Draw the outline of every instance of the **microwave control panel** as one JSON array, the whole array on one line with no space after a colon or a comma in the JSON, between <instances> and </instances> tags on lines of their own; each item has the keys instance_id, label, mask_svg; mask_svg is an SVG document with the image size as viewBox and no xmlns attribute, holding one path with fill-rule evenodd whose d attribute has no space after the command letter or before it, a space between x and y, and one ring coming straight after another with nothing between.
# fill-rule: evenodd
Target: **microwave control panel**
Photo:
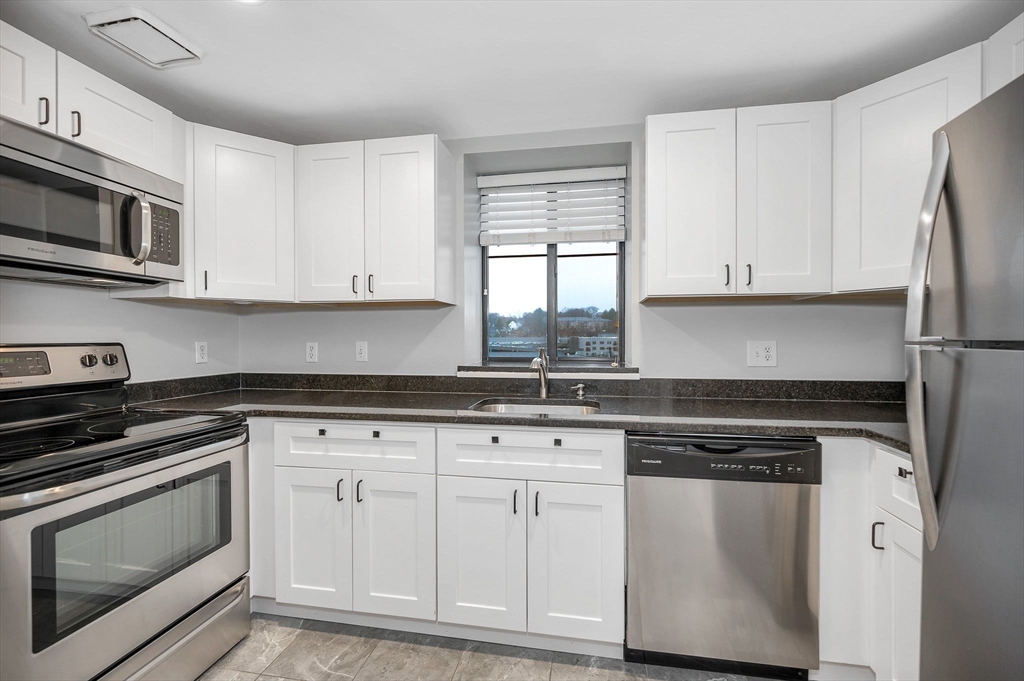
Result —
<instances>
[{"instance_id":1,"label":"microwave control panel","mask_svg":"<svg viewBox=\"0 0 1024 681\"><path fill-rule=\"evenodd\" d=\"M150 254L146 261L173 265L177 266L180 262L180 216L178 211L151 201L152 221L152 241Z\"/></svg>"}]
</instances>

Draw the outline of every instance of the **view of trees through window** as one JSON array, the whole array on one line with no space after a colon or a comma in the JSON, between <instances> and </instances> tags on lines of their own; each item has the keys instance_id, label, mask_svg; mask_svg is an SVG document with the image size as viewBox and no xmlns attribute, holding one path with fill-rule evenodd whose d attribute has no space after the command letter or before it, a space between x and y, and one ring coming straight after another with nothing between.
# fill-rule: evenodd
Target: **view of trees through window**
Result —
<instances>
[{"instance_id":1,"label":"view of trees through window","mask_svg":"<svg viewBox=\"0 0 1024 681\"><path fill-rule=\"evenodd\" d=\"M488 274L487 359L497 361L530 360L544 347L556 353L555 359L612 362L619 359L620 319L618 307L619 247L617 243L584 243L580 244L561 244L550 249L545 245L489 247ZM552 295L558 301L557 338L553 348L548 345L548 305ZM548 279L548 258L555 258L556 284Z\"/></svg>"}]
</instances>

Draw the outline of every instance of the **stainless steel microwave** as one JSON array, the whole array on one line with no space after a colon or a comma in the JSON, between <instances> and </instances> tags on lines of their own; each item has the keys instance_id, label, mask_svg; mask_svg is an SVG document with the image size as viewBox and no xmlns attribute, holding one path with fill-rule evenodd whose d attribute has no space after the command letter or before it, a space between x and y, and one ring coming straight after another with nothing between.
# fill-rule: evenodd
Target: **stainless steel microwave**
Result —
<instances>
[{"instance_id":1,"label":"stainless steel microwave","mask_svg":"<svg viewBox=\"0 0 1024 681\"><path fill-rule=\"evenodd\" d=\"M140 286L183 280L184 269L182 241L183 185L69 141L7 119L0 119L0 277L104 287Z\"/></svg>"}]
</instances>

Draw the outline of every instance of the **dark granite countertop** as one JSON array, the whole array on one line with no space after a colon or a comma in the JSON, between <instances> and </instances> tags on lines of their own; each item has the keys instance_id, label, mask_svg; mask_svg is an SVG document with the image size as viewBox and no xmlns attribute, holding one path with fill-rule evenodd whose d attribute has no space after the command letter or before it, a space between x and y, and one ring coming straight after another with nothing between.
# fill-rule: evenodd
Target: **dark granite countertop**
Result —
<instances>
[{"instance_id":1,"label":"dark granite countertop","mask_svg":"<svg viewBox=\"0 0 1024 681\"><path fill-rule=\"evenodd\" d=\"M242 411L252 417L333 419L451 424L482 424L577 428L584 427L645 431L766 435L863 437L902 451L908 451L904 403L891 401L787 400L587 395L601 404L601 413L585 416L550 416L495 414L471 411L470 405L493 394L449 392L414 392L339 390L239 389L141 403L146 407L186 409L228 409Z\"/></svg>"}]
</instances>

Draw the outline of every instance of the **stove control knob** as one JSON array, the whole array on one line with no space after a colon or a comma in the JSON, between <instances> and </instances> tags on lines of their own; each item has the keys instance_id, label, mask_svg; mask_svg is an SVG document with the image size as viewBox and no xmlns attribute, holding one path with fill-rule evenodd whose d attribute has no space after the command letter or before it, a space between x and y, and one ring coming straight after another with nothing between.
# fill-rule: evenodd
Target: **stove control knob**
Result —
<instances>
[{"instance_id":1,"label":"stove control knob","mask_svg":"<svg viewBox=\"0 0 1024 681\"><path fill-rule=\"evenodd\" d=\"M102 362L107 366L113 366L119 363L119 357L113 353L107 353L102 356Z\"/></svg>"},{"instance_id":2,"label":"stove control knob","mask_svg":"<svg viewBox=\"0 0 1024 681\"><path fill-rule=\"evenodd\" d=\"M80 359L81 363L84 367L93 367L97 365L98 361L96 355L91 353L83 355Z\"/></svg>"}]
</instances>

